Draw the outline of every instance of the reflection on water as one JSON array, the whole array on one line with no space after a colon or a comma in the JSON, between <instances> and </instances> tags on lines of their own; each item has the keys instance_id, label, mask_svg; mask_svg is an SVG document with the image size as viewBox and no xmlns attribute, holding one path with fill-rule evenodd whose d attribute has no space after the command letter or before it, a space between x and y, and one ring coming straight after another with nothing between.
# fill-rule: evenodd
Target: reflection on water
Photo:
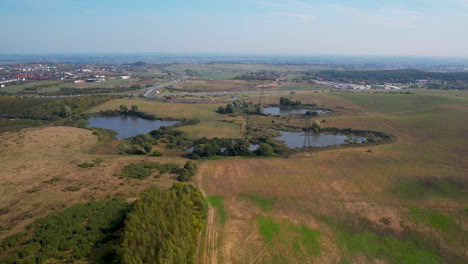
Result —
<instances>
[{"instance_id":1,"label":"reflection on water","mask_svg":"<svg viewBox=\"0 0 468 264\"><path fill-rule=\"evenodd\" d=\"M320 133L318 134L311 133L310 138L306 139L305 136L305 132L290 132L280 131L282 135L275 138L275 139L280 141L284 141L286 145L290 148L301 148L305 146L325 147L328 146L345 144L353 142L360 143L366 141L366 137L351 137L344 135L337 135Z\"/></svg>"},{"instance_id":2,"label":"reflection on water","mask_svg":"<svg viewBox=\"0 0 468 264\"><path fill-rule=\"evenodd\" d=\"M123 139L135 136L139 134L147 133L153 130L155 130L163 126L170 126L180 122L181 121L173 121L151 120L143 119L138 117L132 116L118 116L114 117L97 117L88 119L89 123L88 126L93 127L102 128L112 130L117 132L116 139Z\"/></svg>"}]
</instances>

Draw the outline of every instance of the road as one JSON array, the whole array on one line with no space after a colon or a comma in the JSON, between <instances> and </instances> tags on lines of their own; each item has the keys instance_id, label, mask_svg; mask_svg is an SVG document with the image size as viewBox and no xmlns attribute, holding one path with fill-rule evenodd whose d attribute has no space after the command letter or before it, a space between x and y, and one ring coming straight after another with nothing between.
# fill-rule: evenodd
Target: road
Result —
<instances>
[{"instance_id":1,"label":"road","mask_svg":"<svg viewBox=\"0 0 468 264\"><path fill-rule=\"evenodd\" d=\"M188 76L184 74L181 74L176 72L172 72L172 73L177 75L181 77L180 78L167 83L162 84L155 86L153 86L145 91L143 94L144 97L150 98L154 98L154 95L157 90L162 89L168 87L177 83L179 83L188 79Z\"/></svg>"}]
</instances>

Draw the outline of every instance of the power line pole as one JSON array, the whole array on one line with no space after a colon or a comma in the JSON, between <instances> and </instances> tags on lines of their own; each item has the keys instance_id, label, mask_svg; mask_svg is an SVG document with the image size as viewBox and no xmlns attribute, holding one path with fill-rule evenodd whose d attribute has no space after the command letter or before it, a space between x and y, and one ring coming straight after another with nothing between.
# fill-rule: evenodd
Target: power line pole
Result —
<instances>
[{"instance_id":1,"label":"power line pole","mask_svg":"<svg viewBox=\"0 0 468 264\"><path fill-rule=\"evenodd\" d=\"M266 104L265 93L265 87L262 86L261 88L260 95L260 100L259 104L262 105Z\"/></svg>"},{"instance_id":2,"label":"power line pole","mask_svg":"<svg viewBox=\"0 0 468 264\"><path fill-rule=\"evenodd\" d=\"M310 147L311 145L311 129L310 118L311 117L307 116L305 118L304 136L304 140L303 147Z\"/></svg>"}]
</instances>

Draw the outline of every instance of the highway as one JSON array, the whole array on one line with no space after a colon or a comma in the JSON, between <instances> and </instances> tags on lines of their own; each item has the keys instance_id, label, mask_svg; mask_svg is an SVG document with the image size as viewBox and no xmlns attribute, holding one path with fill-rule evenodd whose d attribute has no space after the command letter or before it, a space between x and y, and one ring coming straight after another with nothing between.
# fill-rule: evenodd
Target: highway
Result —
<instances>
[{"instance_id":1,"label":"highway","mask_svg":"<svg viewBox=\"0 0 468 264\"><path fill-rule=\"evenodd\" d=\"M162 84L155 86L153 86L145 91L143 94L144 97L150 98L154 98L154 95L157 90L162 89L168 87L177 83L179 83L188 79L188 76L184 74L181 74L176 72L172 72L172 73L180 76L180 78L167 83Z\"/></svg>"}]
</instances>

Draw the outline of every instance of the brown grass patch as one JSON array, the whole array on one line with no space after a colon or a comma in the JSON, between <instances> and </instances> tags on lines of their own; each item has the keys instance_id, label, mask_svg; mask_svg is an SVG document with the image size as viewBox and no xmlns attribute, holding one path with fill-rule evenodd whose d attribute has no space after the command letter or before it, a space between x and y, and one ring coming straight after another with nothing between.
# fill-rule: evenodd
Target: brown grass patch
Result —
<instances>
[{"instance_id":1,"label":"brown grass patch","mask_svg":"<svg viewBox=\"0 0 468 264\"><path fill-rule=\"evenodd\" d=\"M0 239L21 230L35 219L73 204L110 197L123 196L134 197L149 186L156 184L164 188L170 187L174 181L175 176L167 175L157 179L149 178L144 180L128 179L120 179L114 175L120 172L121 168L129 163L145 160L157 161L163 163L173 162L171 163L183 164L183 159L174 158L104 155L92 154L90 150L97 144L97 138L88 130L69 127L46 127L38 129L29 129L14 133L5 133L0 135L0 141L2 145L0 149L0 163L2 168L0 172L0 207L3 211L0 215L0 224L8 230L0 231ZM95 161L99 159L99 164L91 168L80 168L78 164ZM72 187L75 191L63 191L67 187Z\"/></svg>"}]
</instances>

